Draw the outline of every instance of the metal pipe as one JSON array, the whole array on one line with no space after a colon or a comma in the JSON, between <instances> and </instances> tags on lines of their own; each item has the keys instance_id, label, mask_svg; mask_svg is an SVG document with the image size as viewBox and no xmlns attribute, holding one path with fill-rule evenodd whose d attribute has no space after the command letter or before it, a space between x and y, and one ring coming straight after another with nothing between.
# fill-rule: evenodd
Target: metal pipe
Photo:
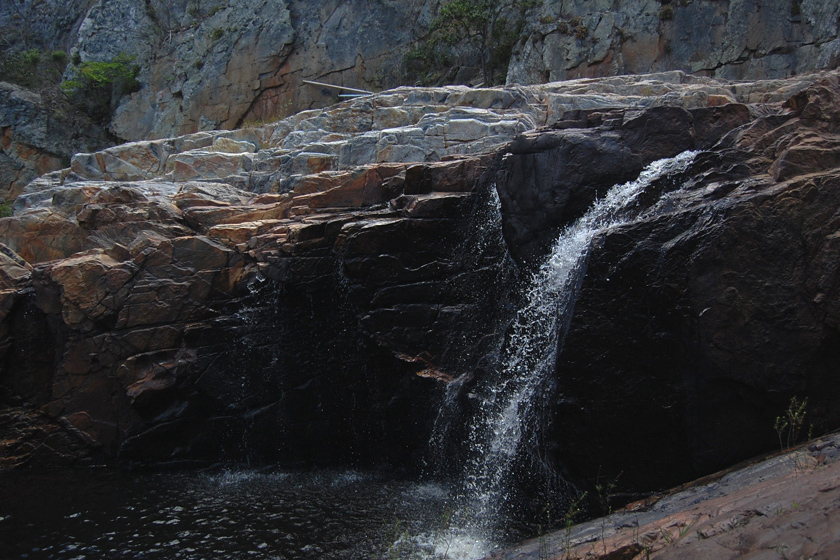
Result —
<instances>
[{"instance_id":1,"label":"metal pipe","mask_svg":"<svg viewBox=\"0 0 840 560\"><path fill-rule=\"evenodd\" d=\"M338 89L355 93L362 95L370 95L375 93L371 91L354 88L319 82L308 80L301 80L305 84L312 85L321 87L325 87Z\"/></svg>"}]
</instances>

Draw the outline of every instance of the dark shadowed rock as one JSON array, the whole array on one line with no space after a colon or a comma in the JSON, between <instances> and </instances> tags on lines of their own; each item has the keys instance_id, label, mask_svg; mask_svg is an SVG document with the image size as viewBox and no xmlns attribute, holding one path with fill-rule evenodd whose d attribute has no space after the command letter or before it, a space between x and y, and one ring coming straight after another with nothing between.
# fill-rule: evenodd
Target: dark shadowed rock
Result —
<instances>
[{"instance_id":1,"label":"dark shadowed rock","mask_svg":"<svg viewBox=\"0 0 840 560\"><path fill-rule=\"evenodd\" d=\"M401 89L298 115L266 127L134 143L74 157L71 167L33 181L16 201L13 216L0 220L0 389L6 465L131 461L154 464L252 460L301 464L382 465L418 470L446 383L454 381L455 407L475 409L469 392L480 377L491 374L516 298L516 279L528 270L511 264L499 230L502 220L509 250L520 262L535 263L553 237L615 183L633 179L648 162L689 149L705 150L681 179L689 186L637 221L599 237L559 366L554 429L546 433L554 462L583 479L624 470L623 485L642 490L691 476L772 445L772 421L793 393L810 396L818 429L840 423L829 406L838 393L829 366L836 361L837 316L835 256L837 75L784 81L729 84L706 79L683 84L661 75L508 89ZM653 185L640 204L648 208L679 184L674 178ZM583 86L604 105L577 107ZM500 216L489 189L495 183L502 200Z\"/></svg>"},{"instance_id":2,"label":"dark shadowed rock","mask_svg":"<svg viewBox=\"0 0 840 560\"><path fill-rule=\"evenodd\" d=\"M631 109L578 110L562 114L554 127L560 130L539 130L520 136L509 146L496 179L503 210L506 237L516 258L530 262L546 252L561 229L583 214L595 198L602 196L612 186L635 178L648 163L692 149L708 149L726 133L750 120L749 110L743 105L732 104L727 106L688 110L678 107L657 107L645 110Z\"/></svg>"},{"instance_id":3,"label":"dark shadowed rock","mask_svg":"<svg viewBox=\"0 0 840 560\"><path fill-rule=\"evenodd\" d=\"M554 432L558 459L585 477L621 475L621 483L629 488L648 489L693 478L770 448L775 442L774 419L785 410L792 394L809 398L809 418L817 432L840 425L835 403L840 391L836 368L840 355L837 296L840 283L836 237L840 190L837 174L836 105L840 98L837 77L832 75L804 94L805 105L763 117L739 129L714 153L701 155L680 180L685 184L660 211L602 235L594 251L557 368L559 389ZM796 166L786 162L807 145L819 152Z\"/></svg>"}]
</instances>

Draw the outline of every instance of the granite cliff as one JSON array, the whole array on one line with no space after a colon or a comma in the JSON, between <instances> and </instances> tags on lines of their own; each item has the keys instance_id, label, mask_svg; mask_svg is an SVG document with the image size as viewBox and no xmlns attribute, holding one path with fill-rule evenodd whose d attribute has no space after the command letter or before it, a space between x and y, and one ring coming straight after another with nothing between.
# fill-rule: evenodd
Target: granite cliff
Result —
<instances>
[{"instance_id":1,"label":"granite cliff","mask_svg":"<svg viewBox=\"0 0 840 560\"><path fill-rule=\"evenodd\" d=\"M110 462L189 463L244 460L418 468L444 388L455 388L462 414L470 414L472 385L489 373L517 297L516 284L545 253L550 240L610 185L633 178L646 163L691 149L702 152L684 173L649 188L640 219L600 234L557 367L558 392L548 410L555 422L546 430L551 463L582 484L598 472L621 475L624 489L640 492L689 479L775 445L772 421L793 394L808 396L816 431L837 428L837 302L836 231L840 77L836 72L779 80L737 83L673 73L506 88L402 88L295 115L272 125L133 143L73 157L70 167L30 183L15 203L13 216L0 220L0 358L4 465ZM497 190L500 222L487 215Z\"/></svg>"},{"instance_id":2,"label":"granite cliff","mask_svg":"<svg viewBox=\"0 0 840 560\"><path fill-rule=\"evenodd\" d=\"M66 52L69 58L65 78L70 78L76 65L130 54L139 66L141 89L121 99L106 126L110 136L96 132L93 145L88 136L63 139L63 146L46 146L16 122L20 104L0 102L4 135L15 137L14 146L4 145L0 197L11 200L24 179L60 168L57 160L117 142L163 138L272 120L306 109L321 108L336 102L342 90L304 84L305 79L377 91L415 82L417 78L406 73L403 55L428 40L429 28L442 3L438 0L391 2L367 0L312 2L277 0L217 2L213 0L119 0L64 3L54 0L27 0L0 5L0 26L5 57L30 49ZM779 78L837 67L840 54L837 3L825 0L780 0L769 3L748 0L663 2L652 0L582 2L546 0L529 11L519 41L515 43L507 74L507 83L533 84L572 78L681 70L689 73L733 79ZM480 81L480 72L471 56L455 56L443 76L466 83ZM64 118L47 102L48 110L37 124L41 129Z\"/></svg>"}]
</instances>

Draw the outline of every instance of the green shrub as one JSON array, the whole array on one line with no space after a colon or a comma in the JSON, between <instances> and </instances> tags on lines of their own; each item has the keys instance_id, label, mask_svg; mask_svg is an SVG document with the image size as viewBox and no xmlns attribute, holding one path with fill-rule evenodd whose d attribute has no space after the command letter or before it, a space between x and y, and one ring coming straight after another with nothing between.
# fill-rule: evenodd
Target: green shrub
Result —
<instances>
[{"instance_id":1,"label":"green shrub","mask_svg":"<svg viewBox=\"0 0 840 560\"><path fill-rule=\"evenodd\" d=\"M588 28L584 25L578 25L575 29L575 37L580 40L581 40L585 39L588 35Z\"/></svg>"},{"instance_id":2,"label":"green shrub","mask_svg":"<svg viewBox=\"0 0 840 560\"><path fill-rule=\"evenodd\" d=\"M209 36L210 40L214 42L219 40L220 39L224 36L224 30L220 28L214 28L209 34Z\"/></svg>"},{"instance_id":3,"label":"green shrub","mask_svg":"<svg viewBox=\"0 0 840 560\"><path fill-rule=\"evenodd\" d=\"M61 80L61 76L67 63L67 55L62 51L43 52L37 49L31 49L15 53L4 53L0 60L0 80L11 82L30 89L39 89L44 87L57 85Z\"/></svg>"},{"instance_id":4,"label":"green shrub","mask_svg":"<svg viewBox=\"0 0 840 560\"><path fill-rule=\"evenodd\" d=\"M668 5L664 5L660 10L659 15L659 19L662 21L668 21L674 19L674 10L672 6Z\"/></svg>"},{"instance_id":5,"label":"green shrub","mask_svg":"<svg viewBox=\"0 0 840 560\"><path fill-rule=\"evenodd\" d=\"M793 396L786 411L775 419L774 429L777 433L781 450L783 451L790 448L797 443L804 425L808 400L807 398L800 400L797 396ZM808 440L812 435L810 430L808 434Z\"/></svg>"},{"instance_id":6,"label":"green shrub","mask_svg":"<svg viewBox=\"0 0 840 560\"><path fill-rule=\"evenodd\" d=\"M423 76L444 76L448 69L439 66L441 60L452 60L459 56L479 62L485 86L492 86L497 80L499 70L505 70L510 59L513 47L523 33L526 12L537 6L539 0L449 0L442 3L439 11L430 28L428 38L415 50L407 54L404 60L407 77L419 76L424 83Z\"/></svg>"},{"instance_id":7,"label":"green shrub","mask_svg":"<svg viewBox=\"0 0 840 560\"><path fill-rule=\"evenodd\" d=\"M8 201L0 203L0 218L12 217L13 213L13 205L11 201Z\"/></svg>"},{"instance_id":8,"label":"green shrub","mask_svg":"<svg viewBox=\"0 0 840 560\"><path fill-rule=\"evenodd\" d=\"M55 50L50 53L50 59L54 62L58 64L65 65L67 64L68 57L66 52L62 50Z\"/></svg>"}]
</instances>

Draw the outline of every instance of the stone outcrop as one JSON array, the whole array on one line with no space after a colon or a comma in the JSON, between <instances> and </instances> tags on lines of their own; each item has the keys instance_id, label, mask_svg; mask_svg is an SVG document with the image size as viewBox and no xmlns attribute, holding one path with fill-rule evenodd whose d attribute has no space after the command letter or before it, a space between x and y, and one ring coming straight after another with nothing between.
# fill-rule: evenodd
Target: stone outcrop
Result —
<instances>
[{"instance_id":1,"label":"stone outcrop","mask_svg":"<svg viewBox=\"0 0 840 560\"><path fill-rule=\"evenodd\" d=\"M142 141L271 121L308 109L322 108L342 100L340 89L306 84L306 80L377 91L404 84L403 55L423 42L442 2L435 0L394 2L269 0L216 3L203 0L127 0L72 2L23 0L0 5L0 24L6 54L31 49L67 51L74 62L101 61L128 54L140 68L141 90L121 98L107 126L109 133L122 141ZM746 0L662 3L648 0L621 3L547 0L533 10L510 63L507 83L531 84L575 78L676 70L731 79L779 78L836 67L840 61L837 4L824 0L780 0L769 4ZM65 131L68 111L56 108L57 92L42 110L36 96L6 93L0 99L5 138L0 164L0 186L6 199L12 199L29 180L55 169L72 153L99 150L115 142L87 123L75 122L76 131ZM22 96L37 107L37 123L49 122L51 140L37 139L28 124L21 130L10 122L31 119L32 108L21 107ZM478 69L464 68L457 76L474 76ZM64 78L73 78L73 64L66 69Z\"/></svg>"},{"instance_id":2,"label":"stone outcrop","mask_svg":"<svg viewBox=\"0 0 840 560\"><path fill-rule=\"evenodd\" d=\"M389 464L417 469L446 384L467 413L474 380L490 373L517 295L514 287L554 236L612 183L633 177L646 162L690 148L705 150L679 181L656 184L643 202L652 209L635 223L600 235L558 366L559 389L550 457L579 480L623 470L622 483L636 491L695 476L773 445L772 421L792 394L809 395L817 430L837 426L837 387L830 374L837 350L835 227L838 75L834 73L776 81L733 83L675 73L497 89L403 88L296 115L268 126L132 143L73 157L70 167L33 181L14 204L14 216L0 220L0 344L3 465L64 464L122 460L155 463L243 460L330 464ZM501 201L500 217L490 201L494 185Z\"/></svg>"},{"instance_id":3,"label":"stone outcrop","mask_svg":"<svg viewBox=\"0 0 840 560\"><path fill-rule=\"evenodd\" d=\"M109 135L80 116L73 116L72 109L62 114L55 112L56 105L62 105L60 100L52 99L45 101L43 96L11 84L0 82L0 200L10 201L19 195L27 184L41 175L65 167L73 154L101 149L111 144Z\"/></svg>"},{"instance_id":4,"label":"stone outcrop","mask_svg":"<svg viewBox=\"0 0 840 560\"><path fill-rule=\"evenodd\" d=\"M694 74L733 79L777 78L837 67L840 62L840 8L836 3L807 0L762 2L753 0L729 0L721 2L638 0L626 2L591 2L583 0L550 0L539 9L539 20L531 22L529 37L521 39L515 50L508 72L508 83L535 83L585 77L607 76L669 70L681 70Z\"/></svg>"},{"instance_id":5,"label":"stone outcrop","mask_svg":"<svg viewBox=\"0 0 840 560\"><path fill-rule=\"evenodd\" d=\"M493 157L487 152L535 125L527 92L448 90L401 90L344 104L330 111L310 111L268 127L135 143L73 157L71 167L33 182L16 201L14 217L3 220L3 395L10 433L4 440L4 465L34 461L59 464L113 457L153 462L255 459L328 463L381 461L414 466L434 410L430 402L450 368L476 360L488 351L489 339L464 339L463 326L484 321L492 290L470 295L466 287L497 271L482 262L464 246L465 219L475 204L471 194Z\"/></svg>"}]
</instances>

